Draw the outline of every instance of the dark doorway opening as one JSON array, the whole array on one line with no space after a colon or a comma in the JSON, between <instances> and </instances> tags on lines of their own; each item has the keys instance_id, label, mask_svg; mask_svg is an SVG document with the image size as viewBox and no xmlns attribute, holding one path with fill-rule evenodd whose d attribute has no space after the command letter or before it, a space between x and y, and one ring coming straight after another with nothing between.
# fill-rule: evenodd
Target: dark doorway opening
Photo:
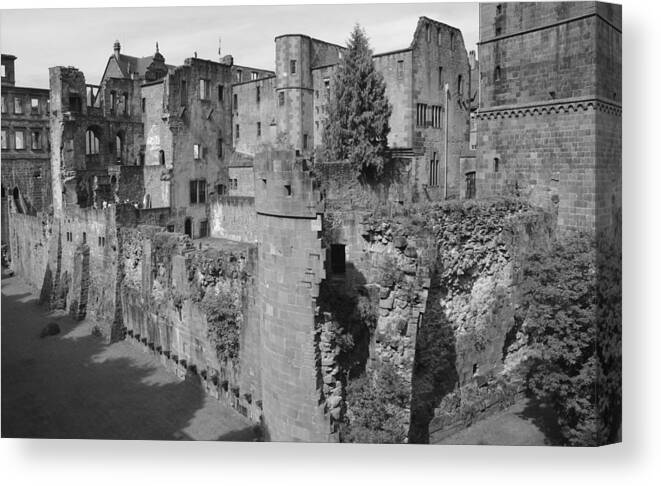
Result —
<instances>
[{"instance_id":1,"label":"dark doorway opening","mask_svg":"<svg viewBox=\"0 0 661 486\"><path fill-rule=\"evenodd\" d=\"M332 273L339 274L344 274L346 271L346 264L345 245L341 244L331 244L331 269Z\"/></svg>"},{"instance_id":2,"label":"dark doorway opening","mask_svg":"<svg viewBox=\"0 0 661 486\"><path fill-rule=\"evenodd\" d=\"M184 233L190 237L192 238L192 220L189 218L188 217L185 221L184 228Z\"/></svg>"}]
</instances>

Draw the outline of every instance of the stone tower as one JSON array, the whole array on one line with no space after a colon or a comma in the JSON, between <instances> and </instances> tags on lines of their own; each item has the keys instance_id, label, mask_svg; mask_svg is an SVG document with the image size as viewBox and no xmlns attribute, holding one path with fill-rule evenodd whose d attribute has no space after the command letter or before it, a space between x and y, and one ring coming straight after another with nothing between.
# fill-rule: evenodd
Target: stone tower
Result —
<instances>
[{"instance_id":1,"label":"stone tower","mask_svg":"<svg viewBox=\"0 0 661 486\"><path fill-rule=\"evenodd\" d=\"M257 303L261 338L261 374L264 423L270 440L326 442L332 439L330 422L324 411L321 376L319 370L318 334L315 328L316 301L321 280L325 277L324 266L325 257L321 237L321 213L320 194L305 161L295 157L294 152L281 150L257 154L255 161L255 202L260 245L258 251Z\"/></svg>"}]
</instances>

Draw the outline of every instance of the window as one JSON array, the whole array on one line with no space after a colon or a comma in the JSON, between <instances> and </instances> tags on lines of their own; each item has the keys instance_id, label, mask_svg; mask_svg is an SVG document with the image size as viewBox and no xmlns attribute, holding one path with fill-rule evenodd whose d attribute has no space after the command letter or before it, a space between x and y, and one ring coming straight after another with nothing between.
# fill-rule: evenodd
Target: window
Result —
<instances>
[{"instance_id":1,"label":"window","mask_svg":"<svg viewBox=\"0 0 661 486\"><path fill-rule=\"evenodd\" d=\"M452 32L450 34L450 50L453 51L454 51L455 47L455 34L456 33Z\"/></svg>"},{"instance_id":2,"label":"window","mask_svg":"<svg viewBox=\"0 0 661 486\"><path fill-rule=\"evenodd\" d=\"M166 226L166 230L171 233L174 232L175 228L174 224L169 224Z\"/></svg>"},{"instance_id":3,"label":"window","mask_svg":"<svg viewBox=\"0 0 661 486\"><path fill-rule=\"evenodd\" d=\"M34 150L41 150L42 148L41 133L38 131L34 131L32 132L31 143L31 149Z\"/></svg>"},{"instance_id":4,"label":"window","mask_svg":"<svg viewBox=\"0 0 661 486\"><path fill-rule=\"evenodd\" d=\"M14 148L17 150L21 150L25 149L24 132L23 130L16 130L15 133L15 143Z\"/></svg>"},{"instance_id":5,"label":"window","mask_svg":"<svg viewBox=\"0 0 661 486\"><path fill-rule=\"evenodd\" d=\"M236 80L237 82L241 82L242 78L242 71L241 69L237 69L236 74Z\"/></svg>"},{"instance_id":6,"label":"window","mask_svg":"<svg viewBox=\"0 0 661 486\"><path fill-rule=\"evenodd\" d=\"M31 100L31 112L34 114L38 114L39 112L39 100L38 98L32 97Z\"/></svg>"},{"instance_id":7,"label":"window","mask_svg":"<svg viewBox=\"0 0 661 486\"><path fill-rule=\"evenodd\" d=\"M187 85L186 80L181 80L180 89L181 106L186 106L187 102Z\"/></svg>"},{"instance_id":8,"label":"window","mask_svg":"<svg viewBox=\"0 0 661 486\"><path fill-rule=\"evenodd\" d=\"M466 199L471 199L475 198L476 192L475 182L476 176L475 171L466 173Z\"/></svg>"},{"instance_id":9,"label":"window","mask_svg":"<svg viewBox=\"0 0 661 486\"><path fill-rule=\"evenodd\" d=\"M326 97L329 98L330 98L330 78L324 78L324 85L326 93Z\"/></svg>"},{"instance_id":10,"label":"window","mask_svg":"<svg viewBox=\"0 0 661 486\"><path fill-rule=\"evenodd\" d=\"M416 125L419 126L426 126L427 120L427 104L418 103L417 105L416 120Z\"/></svg>"},{"instance_id":11,"label":"window","mask_svg":"<svg viewBox=\"0 0 661 486\"><path fill-rule=\"evenodd\" d=\"M235 139L239 139L240 135L240 128L239 124L236 124L235 129Z\"/></svg>"},{"instance_id":12,"label":"window","mask_svg":"<svg viewBox=\"0 0 661 486\"><path fill-rule=\"evenodd\" d=\"M6 113L7 111L7 99L6 95L3 94L1 98L2 100L1 111L2 113Z\"/></svg>"},{"instance_id":13,"label":"window","mask_svg":"<svg viewBox=\"0 0 661 486\"><path fill-rule=\"evenodd\" d=\"M165 155L164 150L159 150L159 164L161 165L165 165Z\"/></svg>"},{"instance_id":14,"label":"window","mask_svg":"<svg viewBox=\"0 0 661 486\"><path fill-rule=\"evenodd\" d=\"M226 188L224 184L218 184L216 187L216 191L217 195L224 195L226 192Z\"/></svg>"},{"instance_id":15,"label":"window","mask_svg":"<svg viewBox=\"0 0 661 486\"><path fill-rule=\"evenodd\" d=\"M500 36L502 34L502 30L501 26L496 26L495 29L495 34L496 36Z\"/></svg>"},{"instance_id":16,"label":"window","mask_svg":"<svg viewBox=\"0 0 661 486\"><path fill-rule=\"evenodd\" d=\"M281 90L278 94L279 106L284 106L285 102L285 93L282 91Z\"/></svg>"},{"instance_id":17,"label":"window","mask_svg":"<svg viewBox=\"0 0 661 486\"><path fill-rule=\"evenodd\" d=\"M112 114L115 112L117 100L116 94L113 90L111 93L110 102L110 113Z\"/></svg>"},{"instance_id":18,"label":"window","mask_svg":"<svg viewBox=\"0 0 661 486\"><path fill-rule=\"evenodd\" d=\"M442 39L441 28L437 29L437 45L440 46L442 45Z\"/></svg>"},{"instance_id":19,"label":"window","mask_svg":"<svg viewBox=\"0 0 661 486\"><path fill-rule=\"evenodd\" d=\"M291 196L292 194L291 185L286 185L284 186L285 190L285 195L287 196Z\"/></svg>"},{"instance_id":20,"label":"window","mask_svg":"<svg viewBox=\"0 0 661 486\"><path fill-rule=\"evenodd\" d=\"M429 164L429 172L428 185L431 187L438 187L438 177L439 161L437 158L437 153L433 152L432 158Z\"/></svg>"},{"instance_id":21,"label":"window","mask_svg":"<svg viewBox=\"0 0 661 486\"><path fill-rule=\"evenodd\" d=\"M494 159L494 172L499 172L500 159L497 157L495 158Z\"/></svg>"},{"instance_id":22,"label":"window","mask_svg":"<svg viewBox=\"0 0 661 486\"><path fill-rule=\"evenodd\" d=\"M192 238L192 222L191 218L186 218L184 226L184 233L190 237Z\"/></svg>"},{"instance_id":23,"label":"window","mask_svg":"<svg viewBox=\"0 0 661 486\"><path fill-rule=\"evenodd\" d=\"M498 15L502 14L502 6L501 4L497 4L496 7L496 15Z\"/></svg>"},{"instance_id":24,"label":"window","mask_svg":"<svg viewBox=\"0 0 661 486\"><path fill-rule=\"evenodd\" d=\"M99 139L92 129L88 129L86 132L86 155L93 155L99 153Z\"/></svg>"},{"instance_id":25,"label":"window","mask_svg":"<svg viewBox=\"0 0 661 486\"><path fill-rule=\"evenodd\" d=\"M208 220L204 220L200 222L199 238L203 238L208 236Z\"/></svg>"},{"instance_id":26,"label":"window","mask_svg":"<svg viewBox=\"0 0 661 486\"><path fill-rule=\"evenodd\" d=\"M122 138L120 134L117 134L115 140L115 155L118 162L121 162L122 156L123 143Z\"/></svg>"},{"instance_id":27,"label":"window","mask_svg":"<svg viewBox=\"0 0 661 486\"><path fill-rule=\"evenodd\" d=\"M261 137L261 122L257 122L256 127L257 125L257 137Z\"/></svg>"},{"instance_id":28,"label":"window","mask_svg":"<svg viewBox=\"0 0 661 486\"><path fill-rule=\"evenodd\" d=\"M459 98L462 98L463 96L463 80L462 75L458 75L457 82L457 91Z\"/></svg>"},{"instance_id":29,"label":"window","mask_svg":"<svg viewBox=\"0 0 661 486\"><path fill-rule=\"evenodd\" d=\"M252 73L251 71L251 80L257 80L259 78L259 74L258 73L253 71Z\"/></svg>"},{"instance_id":30,"label":"window","mask_svg":"<svg viewBox=\"0 0 661 486\"><path fill-rule=\"evenodd\" d=\"M217 156L218 158L222 158L223 156L223 141L221 136L219 136L219 138L217 140Z\"/></svg>"},{"instance_id":31,"label":"window","mask_svg":"<svg viewBox=\"0 0 661 486\"><path fill-rule=\"evenodd\" d=\"M426 39L428 43L431 42L431 28L429 24L427 25L426 26Z\"/></svg>"},{"instance_id":32,"label":"window","mask_svg":"<svg viewBox=\"0 0 661 486\"><path fill-rule=\"evenodd\" d=\"M1 68L1 77L4 78L6 77L6 68L5 64L2 64L0 70Z\"/></svg>"},{"instance_id":33,"label":"window","mask_svg":"<svg viewBox=\"0 0 661 486\"><path fill-rule=\"evenodd\" d=\"M123 115L128 115L129 113L129 102L128 95L129 94L125 93L123 95Z\"/></svg>"},{"instance_id":34,"label":"window","mask_svg":"<svg viewBox=\"0 0 661 486\"><path fill-rule=\"evenodd\" d=\"M222 85L218 85L218 101L221 102L223 101L224 97L224 86Z\"/></svg>"},{"instance_id":35,"label":"window","mask_svg":"<svg viewBox=\"0 0 661 486\"><path fill-rule=\"evenodd\" d=\"M339 244L331 244L331 269L332 273L339 274L344 274L346 271L346 264L345 245Z\"/></svg>"},{"instance_id":36,"label":"window","mask_svg":"<svg viewBox=\"0 0 661 486\"><path fill-rule=\"evenodd\" d=\"M501 70L500 66L496 66L495 70L494 71L494 81L500 81L501 79Z\"/></svg>"},{"instance_id":37,"label":"window","mask_svg":"<svg viewBox=\"0 0 661 486\"><path fill-rule=\"evenodd\" d=\"M209 98L209 81L206 79L200 79L199 82L199 89L200 87L199 95L201 100L208 100Z\"/></svg>"},{"instance_id":38,"label":"window","mask_svg":"<svg viewBox=\"0 0 661 486\"><path fill-rule=\"evenodd\" d=\"M86 232L83 232L82 234L83 244L86 244L87 240L86 236Z\"/></svg>"},{"instance_id":39,"label":"window","mask_svg":"<svg viewBox=\"0 0 661 486\"><path fill-rule=\"evenodd\" d=\"M201 159L201 145L199 144L194 144L193 147L193 156L195 160L197 160Z\"/></svg>"},{"instance_id":40,"label":"window","mask_svg":"<svg viewBox=\"0 0 661 486\"><path fill-rule=\"evenodd\" d=\"M401 80L402 78L403 80L404 68L404 61L402 60L398 60L397 63L397 79Z\"/></svg>"},{"instance_id":41,"label":"window","mask_svg":"<svg viewBox=\"0 0 661 486\"><path fill-rule=\"evenodd\" d=\"M439 65L438 72L439 87L442 91L444 83L443 82L443 67Z\"/></svg>"},{"instance_id":42,"label":"window","mask_svg":"<svg viewBox=\"0 0 661 486\"><path fill-rule=\"evenodd\" d=\"M238 111L238 95L235 93L233 96L233 102L234 110L237 111Z\"/></svg>"},{"instance_id":43,"label":"window","mask_svg":"<svg viewBox=\"0 0 661 486\"><path fill-rule=\"evenodd\" d=\"M308 149L308 134L304 134L303 137L303 148L304 150Z\"/></svg>"},{"instance_id":44,"label":"window","mask_svg":"<svg viewBox=\"0 0 661 486\"><path fill-rule=\"evenodd\" d=\"M256 103L260 104L261 94L261 90L260 86L257 86L256 89Z\"/></svg>"},{"instance_id":45,"label":"window","mask_svg":"<svg viewBox=\"0 0 661 486\"><path fill-rule=\"evenodd\" d=\"M206 200L206 180L202 179L203 180L191 180L189 185L190 191L190 204L204 203Z\"/></svg>"},{"instance_id":46,"label":"window","mask_svg":"<svg viewBox=\"0 0 661 486\"><path fill-rule=\"evenodd\" d=\"M295 60L290 60L290 73L292 74L296 74L296 73L297 65L296 67L297 61Z\"/></svg>"},{"instance_id":47,"label":"window","mask_svg":"<svg viewBox=\"0 0 661 486\"><path fill-rule=\"evenodd\" d=\"M1 132L1 149L3 149L4 150L8 148L7 139L7 131L4 129L2 129Z\"/></svg>"},{"instance_id":48,"label":"window","mask_svg":"<svg viewBox=\"0 0 661 486\"><path fill-rule=\"evenodd\" d=\"M144 152L141 151L139 154L139 164L140 166L144 166L145 164L145 156Z\"/></svg>"},{"instance_id":49,"label":"window","mask_svg":"<svg viewBox=\"0 0 661 486\"><path fill-rule=\"evenodd\" d=\"M143 97L141 100L141 109L143 113L146 111L146 98Z\"/></svg>"},{"instance_id":50,"label":"window","mask_svg":"<svg viewBox=\"0 0 661 486\"><path fill-rule=\"evenodd\" d=\"M77 95L70 95L69 98L69 110L70 112L79 113L81 110L81 100L79 96Z\"/></svg>"},{"instance_id":51,"label":"window","mask_svg":"<svg viewBox=\"0 0 661 486\"><path fill-rule=\"evenodd\" d=\"M22 114L23 112L23 102L22 98L18 97L14 97L14 113L17 114Z\"/></svg>"}]
</instances>

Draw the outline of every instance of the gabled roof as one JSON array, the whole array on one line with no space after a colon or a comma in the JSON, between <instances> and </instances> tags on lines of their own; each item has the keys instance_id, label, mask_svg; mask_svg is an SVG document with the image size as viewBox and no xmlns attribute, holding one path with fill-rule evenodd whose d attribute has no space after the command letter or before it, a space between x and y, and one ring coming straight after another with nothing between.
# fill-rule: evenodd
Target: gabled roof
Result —
<instances>
[{"instance_id":1,"label":"gabled roof","mask_svg":"<svg viewBox=\"0 0 661 486\"><path fill-rule=\"evenodd\" d=\"M136 73L143 79L148 68L154 60L155 55L144 57L136 57L123 54L119 54L118 56L112 55L109 58L101 80L105 78L108 68L111 62L115 61L121 72L124 78L130 78L130 73ZM173 69L176 67L165 63L165 66L169 69Z\"/></svg>"}]
</instances>

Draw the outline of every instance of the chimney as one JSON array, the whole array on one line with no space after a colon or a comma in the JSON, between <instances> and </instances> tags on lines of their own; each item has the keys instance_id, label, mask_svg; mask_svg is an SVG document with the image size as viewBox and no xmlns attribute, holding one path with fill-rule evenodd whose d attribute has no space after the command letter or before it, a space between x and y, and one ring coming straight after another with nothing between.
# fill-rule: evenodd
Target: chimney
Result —
<instances>
[{"instance_id":1,"label":"chimney","mask_svg":"<svg viewBox=\"0 0 661 486\"><path fill-rule=\"evenodd\" d=\"M121 46L118 40L116 40L113 47L114 51L114 54L115 58L118 58L120 54Z\"/></svg>"}]
</instances>

